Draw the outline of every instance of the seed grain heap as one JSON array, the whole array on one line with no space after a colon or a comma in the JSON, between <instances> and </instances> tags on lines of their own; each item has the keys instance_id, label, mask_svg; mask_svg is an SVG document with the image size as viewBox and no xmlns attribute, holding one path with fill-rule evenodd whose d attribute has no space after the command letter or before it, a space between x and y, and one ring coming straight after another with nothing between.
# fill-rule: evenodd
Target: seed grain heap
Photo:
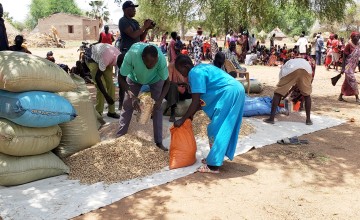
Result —
<instances>
[{"instance_id":1,"label":"seed grain heap","mask_svg":"<svg viewBox=\"0 0 360 220\"><path fill-rule=\"evenodd\" d=\"M196 136L203 137L207 137L207 127L210 122L210 120L204 111L198 111L194 116L193 123L193 127L194 135ZM242 138L256 132L254 131L256 131L254 127L245 120L243 120L241 126L240 135L239 133L239 138Z\"/></svg>"},{"instance_id":2,"label":"seed grain heap","mask_svg":"<svg viewBox=\"0 0 360 220\"><path fill-rule=\"evenodd\" d=\"M159 171L168 165L169 158L168 153L163 151L156 147L154 143L142 139L138 137L127 134L119 138L102 142L92 147L77 153L65 159L66 164L70 167L69 179L73 179L80 180L81 183L90 184L103 181L108 184L132 179L147 176Z\"/></svg>"}]
</instances>

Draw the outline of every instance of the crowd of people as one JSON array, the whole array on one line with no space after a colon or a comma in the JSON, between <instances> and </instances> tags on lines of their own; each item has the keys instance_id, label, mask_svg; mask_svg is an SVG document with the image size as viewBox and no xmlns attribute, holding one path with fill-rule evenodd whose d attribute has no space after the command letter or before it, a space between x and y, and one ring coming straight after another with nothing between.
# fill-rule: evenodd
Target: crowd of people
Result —
<instances>
[{"instance_id":1,"label":"crowd of people","mask_svg":"<svg viewBox=\"0 0 360 220\"><path fill-rule=\"evenodd\" d=\"M325 65L328 70L332 64L336 70L341 66L341 73L345 73L345 78L338 101L345 101L343 96L356 96L356 102L360 104L358 87L354 73L360 56L359 38L360 34L356 32L352 33L350 39L347 44L335 34L331 35L325 46L324 39L320 33L314 34L309 43L304 31L301 35L294 48L288 49L287 44L281 45L275 44L275 33L271 36L269 49L259 43L254 34L250 35L247 30L240 30L238 34L231 30L227 33L223 50L218 44L216 35L210 35L210 43L206 43L202 28L198 26L197 33L188 45L184 44L176 32L170 32L171 42L167 42L169 33L165 32L159 45L146 43L147 32L155 27L156 23L150 19L146 19L142 26L134 19L137 6L131 1L125 1L122 7L124 14L119 21L120 40L113 46L114 38L106 25L98 41L84 50L84 55L73 69L74 73L83 68L81 60L89 71L97 89L96 100L96 109L99 114L103 115L105 100L108 105L108 112L106 116L119 119L118 137L125 135L128 130L133 111L140 111L138 95L143 85L149 85L151 96L155 102L152 113L154 138L157 147L165 151L169 150L163 144L162 130L163 112L161 107L163 100L167 99L167 105L165 111L170 110L171 114L169 120L176 127L181 126L187 118L192 118L200 108L208 115L211 121L208 127L208 134L210 146L209 154L198 171L203 172L218 173L225 156L233 160L241 124L245 99L245 92L243 86L236 80L234 75L223 66L227 59L241 73L248 71L240 63L259 64L271 66L282 65L280 72L280 78L273 96L271 116L264 121L273 125L275 116L275 111L281 100L290 95L292 102L305 102L306 118L306 125L313 125L310 117L311 105L312 81L314 80L316 64L321 65L323 53L326 51ZM0 50L12 50L30 53L26 48L22 47L23 37L18 35L15 39L15 45L9 48L6 36L6 31L2 18L2 7L0 3ZM192 101L186 113L176 121L175 112L178 102L190 98ZM116 97L113 79L115 66L119 88L119 106L120 114L116 113L115 105ZM210 64L201 64L206 53L212 61ZM55 63L52 51L46 58Z\"/></svg>"}]
</instances>

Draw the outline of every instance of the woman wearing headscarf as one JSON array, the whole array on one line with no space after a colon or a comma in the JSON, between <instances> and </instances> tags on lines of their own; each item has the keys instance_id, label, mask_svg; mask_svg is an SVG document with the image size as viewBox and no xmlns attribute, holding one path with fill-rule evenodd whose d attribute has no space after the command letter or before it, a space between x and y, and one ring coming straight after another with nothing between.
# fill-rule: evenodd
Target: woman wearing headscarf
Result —
<instances>
[{"instance_id":1,"label":"woman wearing headscarf","mask_svg":"<svg viewBox=\"0 0 360 220\"><path fill-rule=\"evenodd\" d=\"M197 35L193 37L192 45L194 49L194 53L195 65L197 65L201 63L203 50L202 51L203 46L204 36L202 34L203 32L201 27L198 27L197 31Z\"/></svg>"},{"instance_id":2,"label":"woman wearing headscarf","mask_svg":"<svg viewBox=\"0 0 360 220\"><path fill-rule=\"evenodd\" d=\"M344 57L341 73L345 75L345 79L342 86L340 95L338 99L340 101L345 101L342 96L355 96L356 100L357 103L360 104L358 85L355 75L355 70L358 64L360 55L360 49L359 42L360 36L359 32L353 32L351 35L350 40L347 45L346 45L343 53Z\"/></svg>"}]
</instances>

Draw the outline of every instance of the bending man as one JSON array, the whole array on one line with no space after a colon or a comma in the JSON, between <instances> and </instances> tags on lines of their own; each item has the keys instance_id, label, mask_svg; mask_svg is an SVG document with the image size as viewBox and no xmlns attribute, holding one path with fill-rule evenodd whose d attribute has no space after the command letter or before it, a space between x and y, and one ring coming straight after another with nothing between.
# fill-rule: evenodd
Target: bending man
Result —
<instances>
[{"instance_id":1,"label":"bending man","mask_svg":"<svg viewBox=\"0 0 360 220\"><path fill-rule=\"evenodd\" d=\"M143 85L149 85L150 87L151 96L156 102L153 111L153 124L155 144L162 150L167 150L162 143L162 128L163 119L161 105L164 98L169 90L170 82L168 78L168 70L165 56L163 54L160 49L153 45L144 43L135 43L126 54L120 70L121 75L127 77L126 81L121 77L119 77L120 86L125 90L125 97L123 105L123 110L119 121L120 125L119 131L117 133L118 137L126 134L128 130L132 115L134 109L139 111L139 101L137 97L142 86Z\"/></svg>"},{"instance_id":2,"label":"bending man","mask_svg":"<svg viewBox=\"0 0 360 220\"><path fill-rule=\"evenodd\" d=\"M280 71L279 77L280 79L277 85L277 89L274 91L274 95L272 103L271 116L263 121L267 123L274 124L274 120L277 107L280 103L282 97L286 97L293 89L297 87L302 95L303 95L305 100L306 120L306 125L312 125L312 122L310 118L311 104L312 83L312 75L313 71L311 66L307 60L300 58L296 58L288 61L283 65Z\"/></svg>"}]
</instances>

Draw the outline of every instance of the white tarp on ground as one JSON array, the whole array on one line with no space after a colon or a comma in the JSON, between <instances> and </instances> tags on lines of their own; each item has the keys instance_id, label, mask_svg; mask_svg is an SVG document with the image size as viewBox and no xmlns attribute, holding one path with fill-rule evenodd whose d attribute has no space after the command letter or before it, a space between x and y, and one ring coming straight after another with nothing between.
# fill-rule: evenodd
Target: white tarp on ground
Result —
<instances>
[{"instance_id":1,"label":"white tarp on ground","mask_svg":"<svg viewBox=\"0 0 360 220\"><path fill-rule=\"evenodd\" d=\"M194 173L200 165L199 159L204 158L208 152L208 141L203 139L197 139L198 149L197 156L198 160L197 163L190 167L173 170L169 170L165 168L160 172L148 177L107 185L102 183L98 183L91 185L80 185L78 181L68 180L66 175L46 179L14 187L0 187L0 216L6 220L10 219L21 220L25 219L29 220L36 219L68 219L110 204L139 191L169 182L174 180ZM332 118L320 116L312 116L314 126L307 126L303 123L291 122L278 122L274 125L267 124L258 119L253 118L245 119L255 127L256 132L243 139L239 140L237 148L236 155L244 153L248 151L253 147L259 148L274 143L278 140L283 138L302 135L342 124L344 121ZM169 144L169 140L163 142Z\"/></svg>"}]
</instances>

